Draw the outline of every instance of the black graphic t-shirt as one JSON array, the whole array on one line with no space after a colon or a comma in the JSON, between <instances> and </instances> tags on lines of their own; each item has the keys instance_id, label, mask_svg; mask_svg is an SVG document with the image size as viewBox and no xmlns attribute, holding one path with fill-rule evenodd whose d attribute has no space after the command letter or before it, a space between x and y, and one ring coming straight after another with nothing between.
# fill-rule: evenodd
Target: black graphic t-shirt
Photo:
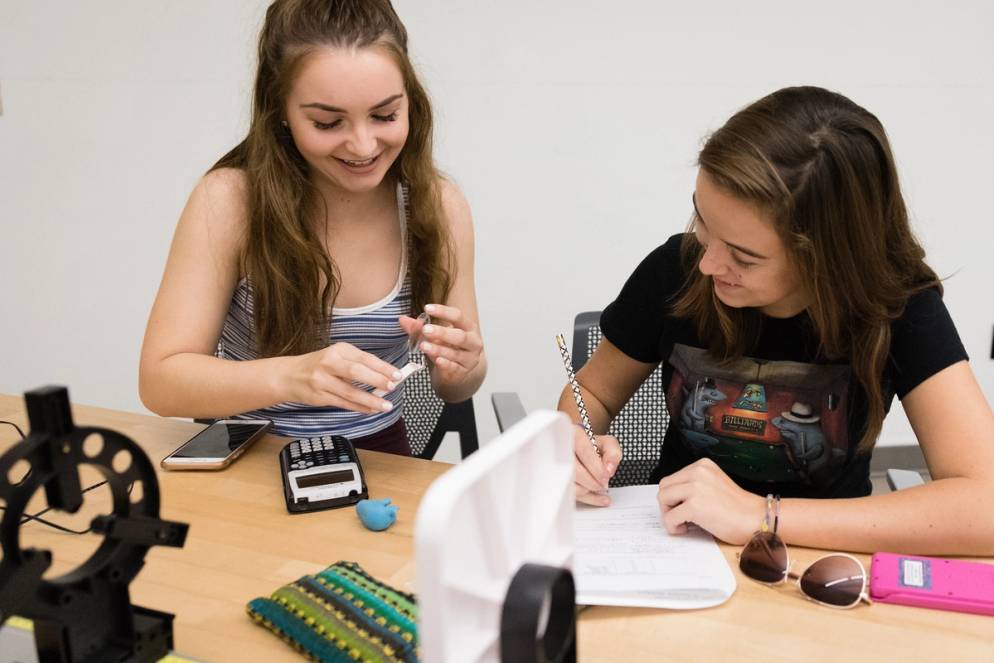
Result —
<instances>
[{"instance_id":1,"label":"black graphic t-shirt","mask_svg":"<svg viewBox=\"0 0 994 663\"><path fill-rule=\"evenodd\" d=\"M632 274L617 297L601 314L602 334L629 357L641 362L663 364L662 378L670 420L661 448L660 462L651 476L654 482L705 456L711 458L744 489L760 494L773 493L798 497L853 497L870 494L869 455L854 453L865 427L868 399L847 362L819 358L813 327L806 313L785 319L766 317L760 342L744 357L730 363L720 363L708 354L690 320L674 318L669 311L686 277L680 256L681 235L675 235L647 256ZM930 289L911 295L903 315L892 323L891 353L882 380L885 409L889 410L894 394L901 398L930 376L967 357L952 320L937 290Z\"/></svg>"}]
</instances>

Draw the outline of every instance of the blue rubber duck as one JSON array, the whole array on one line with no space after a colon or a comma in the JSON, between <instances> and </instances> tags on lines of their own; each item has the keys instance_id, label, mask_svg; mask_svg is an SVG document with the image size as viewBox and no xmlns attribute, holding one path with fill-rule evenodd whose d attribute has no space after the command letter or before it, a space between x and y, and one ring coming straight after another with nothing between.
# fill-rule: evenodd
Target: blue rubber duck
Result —
<instances>
[{"instance_id":1,"label":"blue rubber duck","mask_svg":"<svg viewBox=\"0 0 994 663\"><path fill-rule=\"evenodd\" d=\"M376 500L370 500L366 499L359 501L356 505L356 510L361 521L365 527L373 531L381 531L386 529L392 525L396 520L397 511L399 507L395 505L391 505L391 498Z\"/></svg>"}]
</instances>

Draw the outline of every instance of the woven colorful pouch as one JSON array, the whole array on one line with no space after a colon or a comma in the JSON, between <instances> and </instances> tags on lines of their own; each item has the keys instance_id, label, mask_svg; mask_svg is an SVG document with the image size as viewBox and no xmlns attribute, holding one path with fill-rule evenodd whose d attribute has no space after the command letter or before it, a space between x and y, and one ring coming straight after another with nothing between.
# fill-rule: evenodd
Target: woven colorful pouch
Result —
<instances>
[{"instance_id":1,"label":"woven colorful pouch","mask_svg":"<svg viewBox=\"0 0 994 663\"><path fill-rule=\"evenodd\" d=\"M269 598L256 598L247 605L248 614L258 623L268 628L311 659L325 663L351 663L358 661L373 663L417 663L417 608L414 595L401 592L371 577L357 564L350 562L337 562L318 574L305 576L276 590Z\"/></svg>"}]
</instances>

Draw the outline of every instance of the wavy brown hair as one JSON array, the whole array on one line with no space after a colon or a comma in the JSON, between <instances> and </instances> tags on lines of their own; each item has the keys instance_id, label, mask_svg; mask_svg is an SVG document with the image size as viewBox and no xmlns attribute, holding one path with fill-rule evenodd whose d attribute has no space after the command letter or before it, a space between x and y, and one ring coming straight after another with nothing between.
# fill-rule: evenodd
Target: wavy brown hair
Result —
<instances>
[{"instance_id":1,"label":"wavy brown hair","mask_svg":"<svg viewBox=\"0 0 994 663\"><path fill-rule=\"evenodd\" d=\"M389 55L401 71L409 103L410 135L386 177L405 183L408 193L407 247L413 310L420 310L428 302L444 302L451 287L453 270L451 239L442 210L439 173L433 161L433 122L430 101L408 57L406 30L388 0L277 0L268 9L259 40L257 71L250 127L246 138L211 168L239 168L247 179L248 231L241 264L252 285L256 349L260 356L294 355L317 349L325 343L330 314L341 283L334 260L315 231L313 218L321 212L324 202L309 179L309 167L282 123L285 99L292 86L294 73L302 60L319 48L379 48Z\"/></svg>"},{"instance_id":2,"label":"wavy brown hair","mask_svg":"<svg viewBox=\"0 0 994 663\"><path fill-rule=\"evenodd\" d=\"M885 416L882 379L891 344L891 322L901 315L911 294L930 287L942 288L937 275L924 261L925 252L911 230L892 154L883 126L875 116L840 94L816 87L791 87L774 92L738 112L707 139L698 159L699 166L724 190L755 205L771 218L790 260L811 299L807 310L823 359L847 359L868 400L867 419L857 450L866 453L872 450ZM695 268L704 249L689 232L681 249L688 266L688 283L673 306L676 314L693 320L701 337L718 359L734 359L750 352L762 332L763 316L756 308L731 308L717 299L710 279Z\"/></svg>"}]
</instances>

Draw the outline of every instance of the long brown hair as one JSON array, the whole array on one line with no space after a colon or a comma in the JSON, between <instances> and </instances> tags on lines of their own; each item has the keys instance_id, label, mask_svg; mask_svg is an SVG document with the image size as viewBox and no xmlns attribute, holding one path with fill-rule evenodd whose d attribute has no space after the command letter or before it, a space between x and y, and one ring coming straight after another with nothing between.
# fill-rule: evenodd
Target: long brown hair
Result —
<instances>
[{"instance_id":1,"label":"long brown hair","mask_svg":"<svg viewBox=\"0 0 994 663\"><path fill-rule=\"evenodd\" d=\"M903 311L911 293L941 284L935 272L924 261L925 252L911 231L892 153L883 127L876 117L840 94L815 87L783 88L742 109L707 139L697 163L720 187L737 197L755 204L772 219L790 261L811 299L807 310L823 359L847 359L868 400L867 419L858 448L861 453L872 450L885 415L881 380L891 345L890 325ZM695 268L704 248L688 233L681 250L689 268L688 284L673 306L676 314L694 320L700 335L715 356L721 359L739 358L751 350L762 332L763 315L754 308L731 308L716 298L710 279Z\"/></svg>"},{"instance_id":2,"label":"long brown hair","mask_svg":"<svg viewBox=\"0 0 994 663\"><path fill-rule=\"evenodd\" d=\"M333 258L329 255L311 220L324 202L309 180L309 168L283 123L284 101L291 87L296 66L317 48L381 48L392 57L402 74L409 103L409 136L387 176L405 183L408 193L407 247L413 310L420 310L426 303L444 301L451 287L453 269L451 240L441 207L440 176L433 159L433 122L430 101L414 70L407 52L407 32L388 0L278 0L269 6L259 40L258 65L250 127L246 138L213 166L212 170L229 167L242 170L247 178L248 233L241 264L252 285L256 350L262 356L299 354L319 348L326 340L328 320L341 282Z\"/></svg>"}]
</instances>

